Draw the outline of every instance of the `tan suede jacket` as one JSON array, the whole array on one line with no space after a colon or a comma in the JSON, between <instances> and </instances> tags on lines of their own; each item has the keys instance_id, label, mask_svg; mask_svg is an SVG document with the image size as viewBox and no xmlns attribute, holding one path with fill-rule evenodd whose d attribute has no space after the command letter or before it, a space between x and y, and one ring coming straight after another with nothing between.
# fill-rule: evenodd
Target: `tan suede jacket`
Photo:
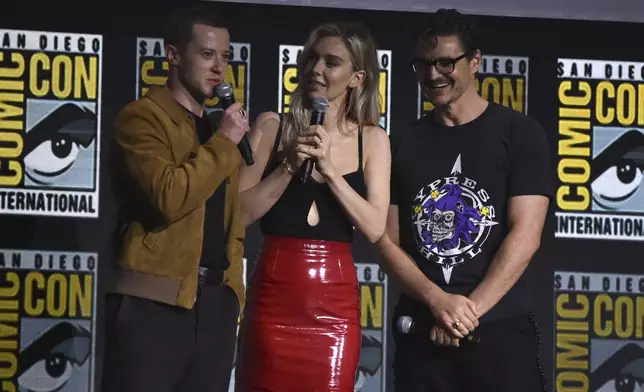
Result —
<instances>
[{"instance_id":1,"label":"tan suede jacket","mask_svg":"<svg viewBox=\"0 0 644 392\"><path fill-rule=\"evenodd\" d=\"M194 305L197 291L197 274L202 249L205 202L222 182L226 184L225 226L227 235L226 251L230 266L225 275L225 284L232 287L243 309L245 292L242 276L243 243L246 229L241 221L238 193L238 175L241 156L236 145L223 134L216 133L203 145L199 144L194 120L185 109L174 100L166 88L154 87L149 90L146 95L124 107L115 120L113 141L110 153L110 166L114 191L118 206L119 229L115 238L116 273L107 291L142 297L190 309Z\"/></svg>"}]
</instances>

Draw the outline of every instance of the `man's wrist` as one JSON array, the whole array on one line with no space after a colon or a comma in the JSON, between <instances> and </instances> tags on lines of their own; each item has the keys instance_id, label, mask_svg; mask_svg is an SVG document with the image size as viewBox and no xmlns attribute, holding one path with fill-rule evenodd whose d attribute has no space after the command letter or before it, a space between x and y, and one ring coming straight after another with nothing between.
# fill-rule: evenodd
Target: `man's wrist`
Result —
<instances>
[{"instance_id":1,"label":"man's wrist","mask_svg":"<svg viewBox=\"0 0 644 392\"><path fill-rule=\"evenodd\" d=\"M422 293L422 299L425 304L426 305L431 308L436 299L445 293L437 286L428 282L426 286Z\"/></svg>"},{"instance_id":2,"label":"man's wrist","mask_svg":"<svg viewBox=\"0 0 644 392\"><path fill-rule=\"evenodd\" d=\"M475 304L477 311L477 317L480 317L489 311L490 309L479 292L475 290L475 291L468 296L468 300L469 298Z\"/></svg>"}]
</instances>

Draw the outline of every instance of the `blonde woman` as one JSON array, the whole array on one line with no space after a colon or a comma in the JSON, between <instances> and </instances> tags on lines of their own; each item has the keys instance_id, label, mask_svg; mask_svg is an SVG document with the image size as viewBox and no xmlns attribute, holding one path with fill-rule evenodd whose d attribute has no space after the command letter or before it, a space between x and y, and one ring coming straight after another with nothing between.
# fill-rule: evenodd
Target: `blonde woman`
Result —
<instances>
[{"instance_id":1,"label":"blonde woman","mask_svg":"<svg viewBox=\"0 0 644 392\"><path fill-rule=\"evenodd\" d=\"M298 59L299 84L291 99L290 111L283 116L275 113L261 113L249 133L256 163L249 167L241 166L240 187L243 214L247 225L259 219L264 238L257 266L250 280L247 305L241 335L242 349L238 381L239 391L295 390L310 391L352 391L360 352L361 335L358 284L351 251L354 227L373 243L384 233L389 197L390 151L388 135L379 125L378 60L375 46L368 32L357 24L323 24L312 31ZM312 101L318 97L328 98L329 106L323 126L309 126ZM315 168L307 182L301 183L298 171L305 159L313 159Z\"/></svg>"}]
</instances>

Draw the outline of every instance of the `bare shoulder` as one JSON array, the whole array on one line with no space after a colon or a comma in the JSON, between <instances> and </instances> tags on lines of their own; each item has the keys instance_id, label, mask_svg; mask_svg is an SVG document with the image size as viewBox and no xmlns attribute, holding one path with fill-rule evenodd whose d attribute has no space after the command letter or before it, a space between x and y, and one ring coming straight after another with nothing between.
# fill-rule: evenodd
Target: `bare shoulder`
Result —
<instances>
[{"instance_id":1,"label":"bare shoulder","mask_svg":"<svg viewBox=\"0 0 644 392\"><path fill-rule=\"evenodd\" d=\"M280 119L279 113L271 112L261 112L257 117L252 125L250 133L256 135L254 136L260 138L264 136L275 136L279 127Z\"/></svg>"},{"instance_id":2,"label":"bare shoulder","mask_svg":"<svg viewBox=\"0 0 644 392\"><path fill-rule=\"evenodd\" d=\"M280 117L278 113L272 112L263 112L259 114L254 123L263 130L269 130L273 128L277 129L280 121Z\"/></svg>"},{"instance_id":3,"label":"bare shoulder","mask_svg":"<svg viewBox=\"0 0 644 392\"><path fill-rule=\"evenodd\" d=\"M389 149L389 137L386 131L382 128L378 126L367 126L363 128L364 143L366 151L380 151L384 148Z\"/></svg>"},{"instance_id":4,"label":"bare shoulder","mask_svg":"<svg viewBox=\"0 0 644 392\"><path fill-rule=\"evenodd\" d=\"M262 112L257 117L252 124L250 129L248 135L252 150L255 152L266 151L270 151L276 138L279 127L280 118L278 114L274 112Z\"/></svg>"}]
</instances>

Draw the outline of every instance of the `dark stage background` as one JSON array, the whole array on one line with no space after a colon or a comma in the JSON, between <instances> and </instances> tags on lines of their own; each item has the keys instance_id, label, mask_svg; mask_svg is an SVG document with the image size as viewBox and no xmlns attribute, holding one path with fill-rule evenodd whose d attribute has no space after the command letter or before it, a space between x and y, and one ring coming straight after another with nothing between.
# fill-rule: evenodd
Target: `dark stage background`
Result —
<instances>
[{"instance_id":1,"label":"dark stage background","mask_svg":"<svg viewBox=\"0 0 644 392\"><path fill-rule=\"evenodd\" d=\"M140 10L125 11L116 6L72 8L34 14L34 4L26 1L17 12L0 14L0 199L2 230L0 237L0 384L9 392L12 385L33 391L38 381L52 390L79 391L99 390L103 348L103 286L110 273L110 238L114 225L114 205L106 165L111 122L118 110L150 84L163 83L162 61L140 48L152 48L171 6L164 4L143 3ZM618 384L644 382L643 352L644 276L640 262L644 192L639 189L644 161L639 154L644 127L644 54L637 38L644 34L644 25L636 24L496 17L477 17L484 36L482 50L488 64L479 77L483 95L534 116L548 132L558 195L553 201L540 250L530 265L528 277L538 304L537 318L541 333L541 359L552 391L620 391ZM410 27L419 25L424 15L411 13L206 2L202 6L220 9L230 20L235 52L227 79L235 86L237 99L244 101L253 119L262 111L276 111L292 84L289 62L298 48L283 47L302 45L310 28L323 21L361 20L371 28L382 55L383 125L393 134L421 112L418 87L408 63L415 45ZM399 294L395 283L379 279L376 250L359 237L354 250L361 280L363 319L363 358L355 390L370 391L392 390L391 310ZM23 139L25 133L64 101L82 101L87 113L97 113L96 133L75 136L44 121L37 136ZM261 239L257 226L249 228L245 251L251 270ZM83 61L60 56L64 50L75 51L78 36L66 41L69 32L86 36ZM44 162L51 167L71 165L68 172L36 181ZM22 355L18 367L17 354L46 337L54 338L44 351ZM71 140L78 149L52 150L50 141ZM36 73L44 65L59 69L75 69L73 80L66 72ZM54 347L72 338L76 351L65 352ZM46 51L38 55L42 32L49 32ZM22 49L16 31L28 31ZM37 74L52 82L49 89L38 80ZM567 82L577 98L571 100ZM78 200L56 194L75 194ZM16 168L23 168L14 182ZM57 357L64 365L53 366ZM57 42L58 53L50 52Z\"/></svg>"}]
</instances>

